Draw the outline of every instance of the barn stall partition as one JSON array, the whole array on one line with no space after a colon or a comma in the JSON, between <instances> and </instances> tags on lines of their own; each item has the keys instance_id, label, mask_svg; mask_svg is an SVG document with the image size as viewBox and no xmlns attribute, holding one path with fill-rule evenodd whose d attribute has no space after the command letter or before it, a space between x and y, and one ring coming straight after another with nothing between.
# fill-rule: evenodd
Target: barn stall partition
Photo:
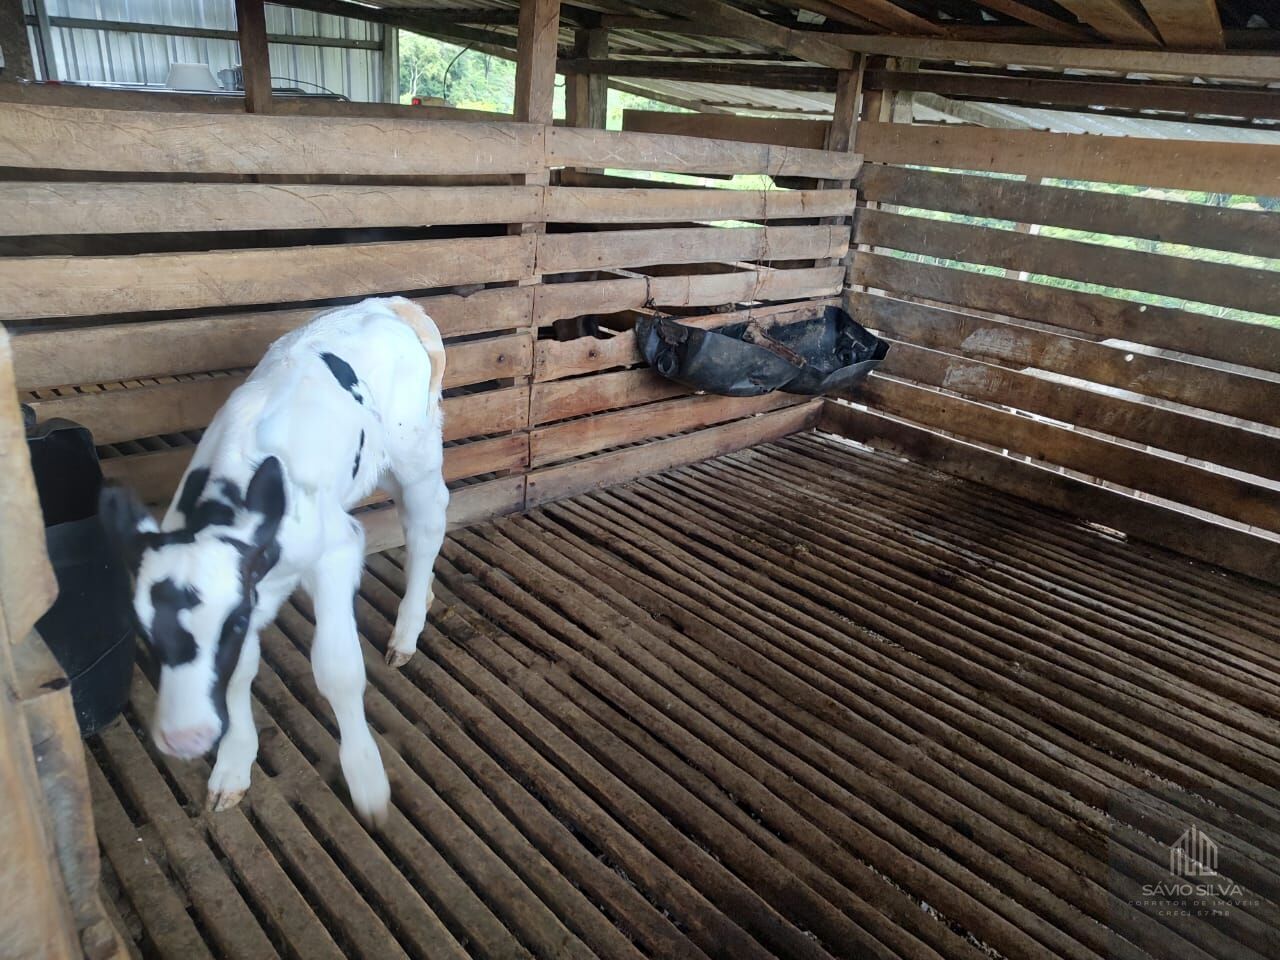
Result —
<instances>
[{"instance_id":1,"label":"barn stall partition","mask_svg":"<svg viewBox=\"0 0 1280 960\"><path fill-rule=\"evenodd\" d=\"M622 133L549 122L555 45L542 2L523 5L516 121L386 106L285 104L251 115L193 97L170 103L103 91L8 90L0 103L0 278L14 392L42 418L66 417L93 428L106 474L160 506L172 494L202 428L271 342L331 303L400 292L422 303L446 336L446 473L454 495L431 624L403 672L381 661L405 577L396 511L379 494L361 509L371 554L355 605L370 679L366 708L393 781L393 815L372 834L353 817L336 766L336 726L306 667L312 610L299 597L266 633L254 706L263 735L251 793L234 811L202 811L209 764L162 757L146 732L156 690L139 670L125 715L77 751L65 689L29 629L49 598L30 497L18 472L0 575L20 714L35 700L61 727L26 720L47 772L15 755L12 787L33 862L60 858L32 887L72 887L20 931L51 955L73 955L50 931L85 930L90 956L881 957L1271 957L1279 935L1276 486L1277 329L1236 319L1275 317L1276 213L1096 189L1102 184L1275 197L1277 145L1211 141L1190 121L1202 114L1265 119L1275 102L1263 89L1021 76L1012 54L834 33L787 41L831 98L832 121L627 112ZM644 368L631 327L637 315L669 312L705 325L809 317L837 303L893 344L882 370L850 398L695 396ZM1181 141L906 123L936 101L967 109L1097 106L1186 119ZM1179 877L1169 856L1192 826L1214 843L1221 915L1159 909L1141 886ZM1193 55L1149 52L1167 72L1192 71ZM740 30L733 7L716 3L712 30ZM572 62L577 97L601 64ZM743 191L715 185L737 175L762 178Z\"/></svg>"}]
</instances>

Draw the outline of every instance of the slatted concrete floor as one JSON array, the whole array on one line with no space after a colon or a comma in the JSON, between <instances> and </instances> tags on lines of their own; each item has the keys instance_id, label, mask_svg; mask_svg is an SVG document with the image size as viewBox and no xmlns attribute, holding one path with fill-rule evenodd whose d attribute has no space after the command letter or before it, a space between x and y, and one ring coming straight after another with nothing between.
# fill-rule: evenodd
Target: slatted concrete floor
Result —
<instances>
[{"instance_id":1,"label":"slatted concrete floor","mask_svg":"<svg viewBox=\"0 0 1280 960\"><path fill-rule=\"evenodd\" d=\"M335 727L307 669L308 609L291 606L263 640L265 666L255 689L263 746L252 792L240 810L212 816L200 812L207 767L158 758L141 729L154 692L139 678L128 714L91 744L96 812L113 904L143 957L602 957L991 958L1099 957L1256 958L1280 956L1275 907L1280 881L1280 591L1204 569L928 470L808 434L452 535L439 562L439 602L418 656L400 673L381 663L403 577L399 552L372 557L357 605L372 682L366 703L392 775L394 811L383 832L371 836L352 818L336 765ZM1242 885L1225 917L1209 919L1134 905L1133 887L1171 880L1168 844L1193 823L1219 846L1219 875Z\"/></svg>"}]
</instances>

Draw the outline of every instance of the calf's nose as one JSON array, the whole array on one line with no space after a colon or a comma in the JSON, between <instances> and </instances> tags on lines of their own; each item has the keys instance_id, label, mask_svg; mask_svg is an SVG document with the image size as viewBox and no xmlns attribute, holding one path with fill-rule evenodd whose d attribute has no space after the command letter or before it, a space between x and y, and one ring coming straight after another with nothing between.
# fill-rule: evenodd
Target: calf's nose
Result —
<instances>
[{"instance_id":1,"label":"calf's nose","mask_svg":"<svg viewBox=\"0 0 1280 960\"><path fill-rule=\"evenodd\" d=\"M158 746L164 753L183 759L190 759L201 756L211 749L218 737L218 730L211 726L195 726L176 730L158 729L156 738Z\"/></svg>"}]
</instances>

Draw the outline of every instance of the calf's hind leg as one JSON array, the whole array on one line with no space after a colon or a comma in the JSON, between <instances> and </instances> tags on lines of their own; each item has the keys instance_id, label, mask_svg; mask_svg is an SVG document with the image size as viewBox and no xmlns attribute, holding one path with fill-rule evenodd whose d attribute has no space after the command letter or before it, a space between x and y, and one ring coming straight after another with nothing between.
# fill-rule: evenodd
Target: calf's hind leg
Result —
<instances>
[{"instance_id":1,"label":"calf's hind leg","mask_svg":"<svg viewBox=\"0 0 1280 960\"><path fill-rule=\"evenodd\" d=\"M328 547L303 583L313 599L316 624L311 656L316 685L332 707L339 727L341 767L356 811L366 823L376 824L385 820L390 792L388 779L364 713L363 696L367 678L354 615L353 599L363 568L364 540L358 523L343 515L350 537Z\"/></svg>"},{"instance_id":2,"label":"calf's hind leg","mask_svg":"<svg viewBox=\"0 0 1280 960\"><path fill-rule=\"evenodd\" d=\"M399 492L398 500L405 536L407 556L405 591L398 609L394 631L386 652L386 662L396 669L408 662L417 648L418 639L424 628L433 596L434 564L445 535L449 493L440 473L432 473L412 483L398 482Z\"/></svg>"}]
</instances>

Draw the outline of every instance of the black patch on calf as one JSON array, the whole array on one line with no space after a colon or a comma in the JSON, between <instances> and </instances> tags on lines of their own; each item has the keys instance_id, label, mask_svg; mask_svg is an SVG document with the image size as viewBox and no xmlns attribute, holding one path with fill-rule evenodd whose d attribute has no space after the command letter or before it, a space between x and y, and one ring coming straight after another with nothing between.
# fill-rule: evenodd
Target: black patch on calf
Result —
<instances>
[{"instance_id":1,"label":"black patch on calf","mask_svg":"<svg viewBox=\"0 0 1280 960\"><path fill-rule=\"evenodd\" d=\"M176 505L177 509L185 519L190 519L198 502L209 480L210 472L209 468L198 468L192 470L188 473Z\"/></svg>"},{"instance_id":2,"label":"black patch on calf","mask_svg":"<svg viewBox=\"0 0 1280 960\"><path fill-rule=\"evenodd\" d=\"M334 354L325 352L320 355L323 360L341 387L350 393L358 403L363 403L363 397L358 388L358 378L353 369L346 361Z\"/></svg>"},{"instance_id":3,"label":"black patch on calf","mask_svg":"<svg viewBox=\"0 0 1280 960\"><path fill-rule=\"evenodd\" d=\"M180 587L169 578L155 582L151 589L151 598L154 610L150 633L151 644L163 666L175 667L195 660L197 649L194 637L179 622L179 612L195 607L199 602L199 595L191 587Z\"/></svg>"},{"instance_id":4,"label":"black patch on calf","mask_svg":"<svg viewBox=\"0 0 1280 960\"><path fill-rule=\"evenodd\" d=\"M361 459L363 448L365 441L365 433L363 429L360 434L357 452L354 461L352 472L353 479L357 476L361 463Z\"/></svg>"}]
</instances>

